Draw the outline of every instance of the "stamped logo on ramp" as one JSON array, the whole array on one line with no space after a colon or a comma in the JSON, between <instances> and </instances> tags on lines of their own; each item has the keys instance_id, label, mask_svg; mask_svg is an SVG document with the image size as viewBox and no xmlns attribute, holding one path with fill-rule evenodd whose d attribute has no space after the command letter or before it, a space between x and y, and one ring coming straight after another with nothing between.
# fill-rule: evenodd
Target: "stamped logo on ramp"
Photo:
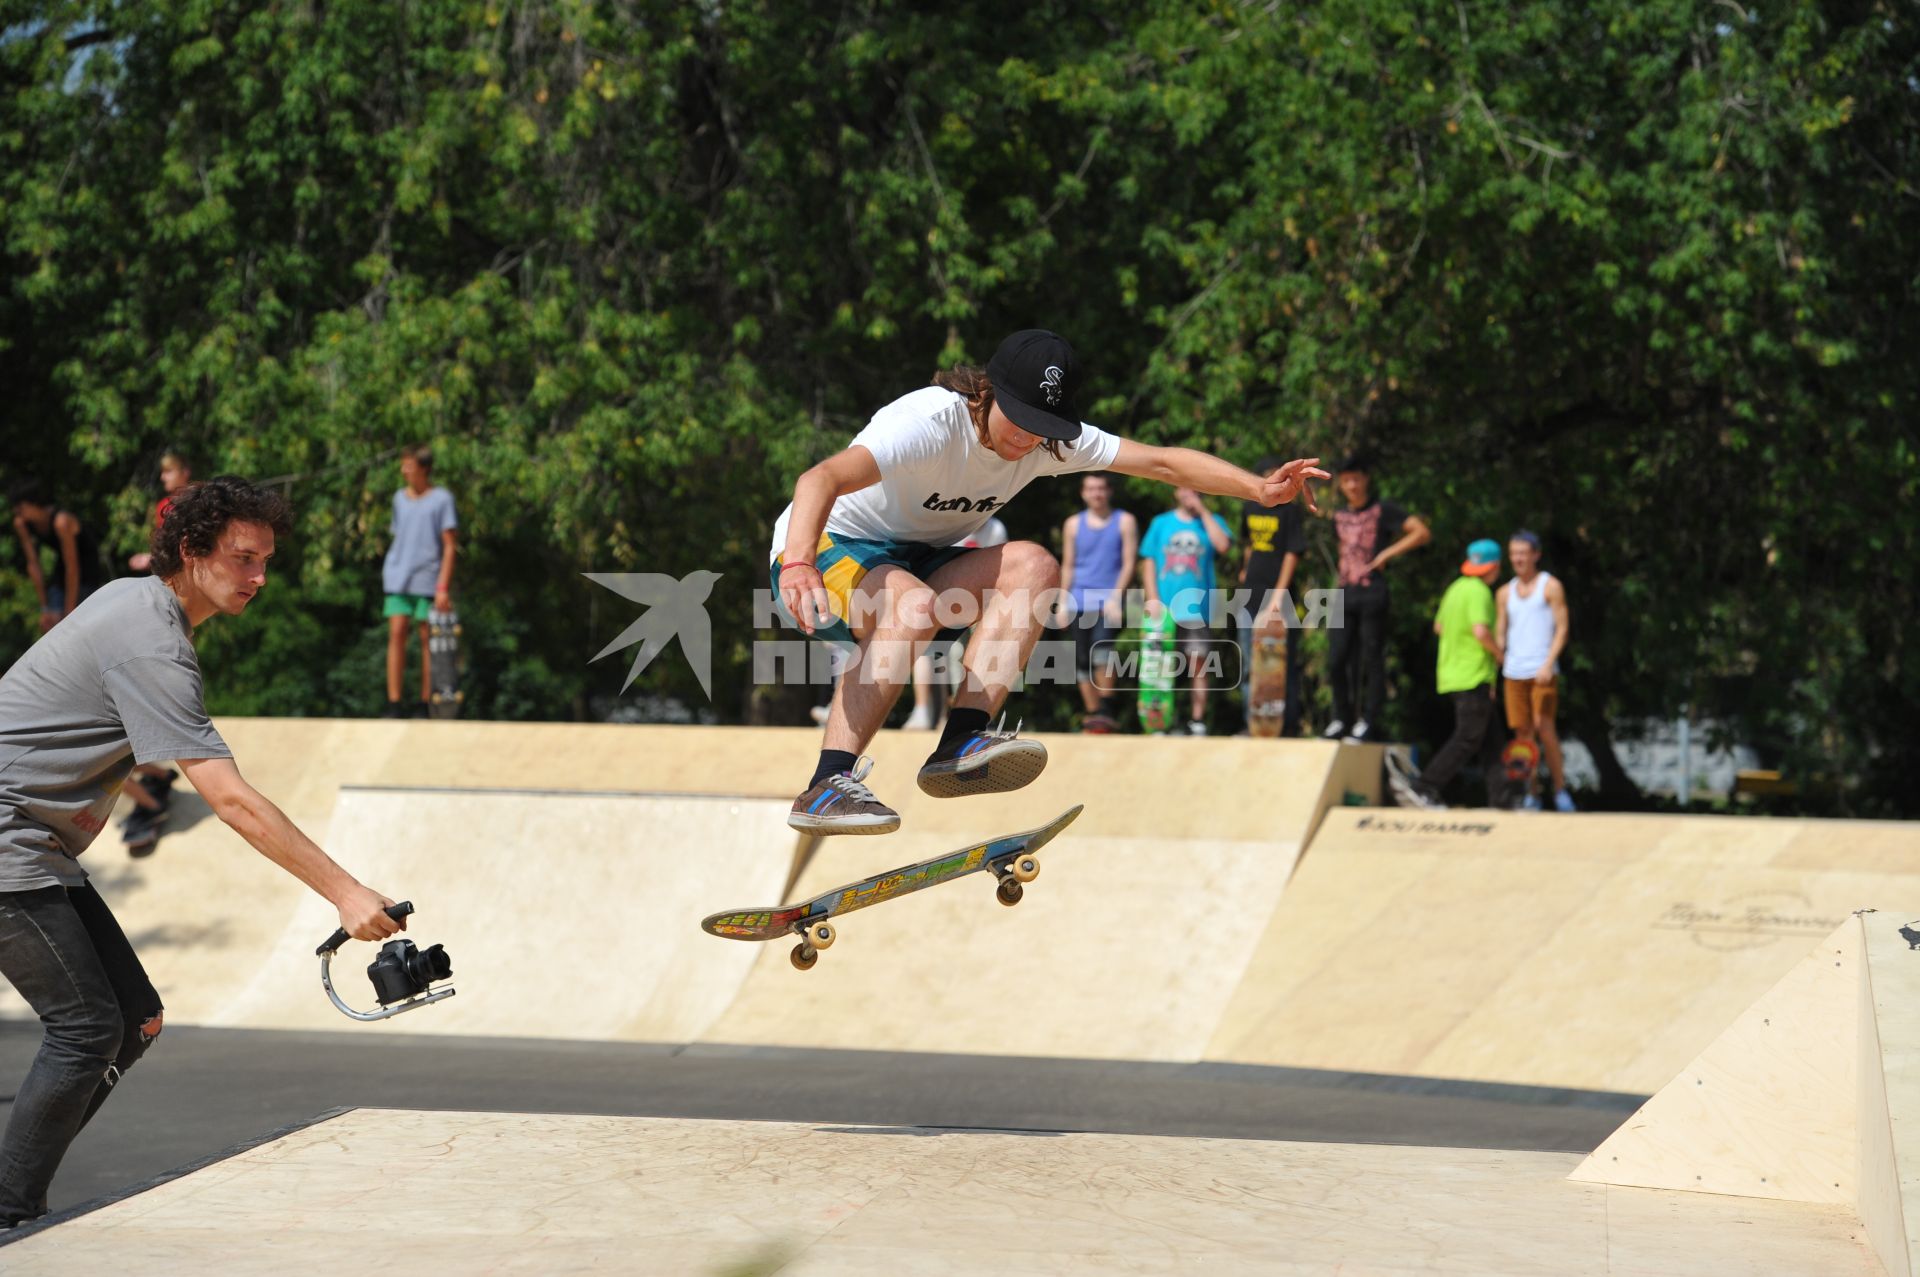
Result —
<instances>
[{"instance_id":1,"label":"stamped logo on ramp","mask_svg":"<svg viewBox=\"0 0 1920 1277\"><path fill-rule=\"evenodd\" d=\"M1818 939L1839 927L1846 917L1820 914L1805 895L1787 891L1757 891L1737 894L1714 906L1685 901L1672 903L1654 925L1654 929L1690 932L1697 944L1716 951L1730 951L1763 947L1783 938Z\"/></svg>"}]
</instances>

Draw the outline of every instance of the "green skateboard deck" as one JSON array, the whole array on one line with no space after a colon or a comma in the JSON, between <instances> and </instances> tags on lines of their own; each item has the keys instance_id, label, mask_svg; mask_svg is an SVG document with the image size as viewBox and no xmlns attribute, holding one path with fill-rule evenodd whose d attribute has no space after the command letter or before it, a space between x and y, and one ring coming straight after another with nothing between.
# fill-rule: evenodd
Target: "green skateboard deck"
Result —
<instances>
[{"instance_id":1,"label":"green skateboard deck","mask_svg":"<svg viewBox=\"0 0 1920 1277\"><path fill-rule=\"evenodd\" d=\"M1177 659L1176 628L1171 612L1163 609L1157 621L1143 621L1139 639L1138 710L1143 729L1148 733L1163 733L1172 729L1177 719L1174 692L1174 666Z\"/></svg>"}]
</instances>

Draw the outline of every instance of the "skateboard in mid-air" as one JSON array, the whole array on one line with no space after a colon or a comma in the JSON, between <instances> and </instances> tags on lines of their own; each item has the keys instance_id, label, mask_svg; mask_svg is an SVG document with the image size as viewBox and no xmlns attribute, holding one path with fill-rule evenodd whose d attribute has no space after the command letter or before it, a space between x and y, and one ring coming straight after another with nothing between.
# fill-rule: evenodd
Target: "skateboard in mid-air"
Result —
<instances>
[{"instance_id":1,"label":"skateboard in mid-air","mask_svg":"<svg viewBox=\"0 0 1920 1277\"><path fill-rule=\"evenodd\" d=\"M1278 627L1256 633L1251 654L1247 714L1249 735L1258 738L1278 738L1282 733L1286 712L1287 657L1284 629Z\"/></svg>"},{"instance_id":2,"label":"skateboard in mid-air","mask_svg":"<svg viewBox=\"0 0 1920 1277\"><path fill-rule=\"evenodd\" d=\"M428 641L431 691L428 714L434 719L451 719L458 716L463 697L459 687L461 622L456 611L435 609L430 612Z\"/></svg>"},{"instance_id":3,"label":"skateboard in mid-air","mask_svg":"<svg viewBox=\"0 0 1920 1277\"><path fill-rule=\"evenodd\" d=\"M1162 607L1158 617L1143 620L1138 655L1139 715L1143 730L1148 733L1165 733L1175 725L1174 666L1177 659L1175 622L1170 611Z\"/></svg>"},{"instance_id":4,"label":"skateboard in mid-air","mask_svg":"<svg viewBox=\"0 0 1920 1277\"><path fill-rule=\"evenodd\" d=\"M789 957L795 968L811 970L822 951L832 945L838 934L830 919L981 870L991 871L998 881L996 895L1002 904L1013 906L1023 898L1024 886L1038 876L1040 863L1035 853L1076 819L1084 808L1076 805L1042 827L986 840L943 855L832 889L809 900L782 907L727 911L709 916L700 924L707 933L730 939L764 941L791 935L799 938Z\"/></svg>"}]
</instances>

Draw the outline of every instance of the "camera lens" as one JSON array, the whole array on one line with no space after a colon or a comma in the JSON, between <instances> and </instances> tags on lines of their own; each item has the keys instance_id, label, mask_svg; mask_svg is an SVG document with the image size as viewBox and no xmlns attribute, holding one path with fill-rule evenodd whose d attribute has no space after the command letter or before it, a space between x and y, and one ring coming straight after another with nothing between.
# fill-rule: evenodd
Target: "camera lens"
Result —
<instances>
[{"instance_id":1,"label":"camera lens","mask_svg":"<svg viewBox=\"0 0 1920 1277\"><path fill-rule=\"evenodd\" d=\"M409 973L413 979L418 991L425 991L432 983L449 978L451 974L451 962L442 945L436 944L425 950L410 953L407 958Z\"/></svg>"}]
</instances>

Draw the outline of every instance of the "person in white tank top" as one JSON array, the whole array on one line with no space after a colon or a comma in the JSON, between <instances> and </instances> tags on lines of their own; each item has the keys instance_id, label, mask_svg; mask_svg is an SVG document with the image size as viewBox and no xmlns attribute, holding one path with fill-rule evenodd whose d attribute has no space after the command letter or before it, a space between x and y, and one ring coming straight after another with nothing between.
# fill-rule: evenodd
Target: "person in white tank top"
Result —
<instances>
[{"instance_id":1,"label":"person in white tank top","mask_svg":"<svg viewBox=\"0 0 1920 1277\"><path fill-rule=\"evenodd\" d=\"M1511 537L1507 553L1515 575L1496 594L1496 643L1504 652L1505 705L1509 726L1518 740L1536 742L1551 775L1555 809L1565 812L1576 809L1565 786L1562 750L1557 732L1557 666L1568 639L1570 615L1562 582L1540 569L1541 545L1536 534L1522 529ZM1540 800L1530 793L1525 800L1528 807L1537 808Z\"/></svg>"}]
</instances>

